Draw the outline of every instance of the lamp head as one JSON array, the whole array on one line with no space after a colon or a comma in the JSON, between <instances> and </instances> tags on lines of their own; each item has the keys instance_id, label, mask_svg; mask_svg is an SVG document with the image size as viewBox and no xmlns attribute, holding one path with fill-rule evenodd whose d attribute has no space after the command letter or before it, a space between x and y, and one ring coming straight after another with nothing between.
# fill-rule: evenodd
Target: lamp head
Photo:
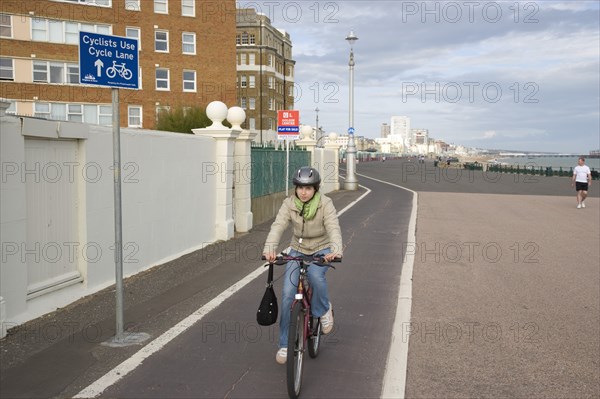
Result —
<instances>
[{"instance_id":1,"label":"lamp head","mask_svg":"<svg viewBox=\"0 0 600 399\"><path fill-rule=\"evenodd\" d=\"M353 31L350 31L348 35L345 39L346 40L347 40L351 48L353 48L353 44L358 40L358 38L354 33Z\"/></svg>"}]
</instances>

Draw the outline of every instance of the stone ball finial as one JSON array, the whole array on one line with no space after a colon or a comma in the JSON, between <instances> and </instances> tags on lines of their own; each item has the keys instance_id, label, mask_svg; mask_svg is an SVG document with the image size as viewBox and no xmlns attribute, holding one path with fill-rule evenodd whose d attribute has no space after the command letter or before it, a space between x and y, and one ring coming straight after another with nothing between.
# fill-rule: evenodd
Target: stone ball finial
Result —
<instances>
[{"instance_id":1,"label":"stone ball finial","mask_svg":"<svg viewBox=\"0 0 600 399\"><path fill-rule=\"evenodd\" d=\"M302 139L312 139L313 129L310 125L302 125L302 126L300 129L300 134Z\"/></svg>"},{"instance_id":2,"label":"stone ball finial","mask_svg":"<svg viewBox=\"0 0 600 399\"><path fill-rule=\"evenodd\" d=\"M338 134L334 132L330 132L328 136L329 142L332 143L336 142L337 138L338 138Z\"/></svg>"},{"instance_id":3,"label":"stone ball finial","mask_svg":"<svg viewBox=\"0 0 600 399\"><path fill-rule=\"evenodd\" d=\"M242 130L241 125L246 119L246 113L241 107L235 106L228 109L227 115L227 119L229 123L231 123L233 129L238 130Z\"/></svg>"},{"instance_id":4,"label":"stone ball finial","mask_svg":"<svg viewBox=\"0 0 600 399\"><path fill-rule=\"evenodd\" d=\"M228 111L227 107L223 102L219 101L210 102L206 108L206 116L214 123L209 127L214 128L227 128L221 122L227 118Z\"/></svg>"}]
</instances>

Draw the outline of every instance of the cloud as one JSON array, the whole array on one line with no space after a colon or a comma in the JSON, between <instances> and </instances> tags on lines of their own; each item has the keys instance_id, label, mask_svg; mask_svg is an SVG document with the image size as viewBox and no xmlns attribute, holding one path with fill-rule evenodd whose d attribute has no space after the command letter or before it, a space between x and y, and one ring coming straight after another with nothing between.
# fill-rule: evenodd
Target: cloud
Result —
<instances>
[{"instance_id":1,"label":"cloud","mask_svg":"<svg viewBox=\"0 0 600 399\"><path fill-rule=\"evenodd\" d=\"M599 4L595 1L559 2L488 2L452 2L375 1L293 2L302 6L302 20L293 22L281 17L277 20L292 38L296 63L295 83L302 90L295 106L308 121L314 121L314 109L318 106L320 123L328 131L346 132L348 125L348 64L349 48L344 39L351 28L359 38L355 46L355 127L358 135L379 137L381 123L388 122L393 115L409 115L414 126L428 129L433 137L456 143L469 142L504 148L509 145L522 145L524 150L585 152L597 147L600 128L600 62Z\"/></svg>"}]
</instances>

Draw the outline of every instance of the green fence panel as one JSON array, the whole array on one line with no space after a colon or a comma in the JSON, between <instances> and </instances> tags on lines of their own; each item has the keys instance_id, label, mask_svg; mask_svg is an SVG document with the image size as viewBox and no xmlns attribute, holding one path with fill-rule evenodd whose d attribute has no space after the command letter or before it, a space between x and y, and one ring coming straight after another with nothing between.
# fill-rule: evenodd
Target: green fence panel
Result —
<instances>
[{"instance_id":1,"label":"green fence panel","mask_svg":"<svg viewBox=\"0 0 600 399\"><path fill-rule=\"evenodd\" d=\"M285 173L286 167L286 151L272 148L252 147L251 152L252 171L251 172L251 197L255 198L279 192L285 191L286 181ZM303 150L289 150L290 157L289 176L289 187L292 187L291 177L295 170L302 166L310 165L310 152Z\"/></svg>"}]
</instances>

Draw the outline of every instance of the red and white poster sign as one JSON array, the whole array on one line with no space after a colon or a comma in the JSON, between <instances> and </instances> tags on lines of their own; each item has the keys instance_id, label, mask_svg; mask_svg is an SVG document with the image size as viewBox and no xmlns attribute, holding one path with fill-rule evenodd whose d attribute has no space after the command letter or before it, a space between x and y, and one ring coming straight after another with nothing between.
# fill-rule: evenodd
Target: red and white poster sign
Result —
<instances>
[{"instance_id":1,"label":"red and white poster sign","mask_svg":"<svg viewBox=\"0 0 600 399\"><path fill-rule=\"evenodd\" d=\"M278 139L290 139L294 140L299 138L299 110L278 110Z\"/></svg>"}]
</instances>

